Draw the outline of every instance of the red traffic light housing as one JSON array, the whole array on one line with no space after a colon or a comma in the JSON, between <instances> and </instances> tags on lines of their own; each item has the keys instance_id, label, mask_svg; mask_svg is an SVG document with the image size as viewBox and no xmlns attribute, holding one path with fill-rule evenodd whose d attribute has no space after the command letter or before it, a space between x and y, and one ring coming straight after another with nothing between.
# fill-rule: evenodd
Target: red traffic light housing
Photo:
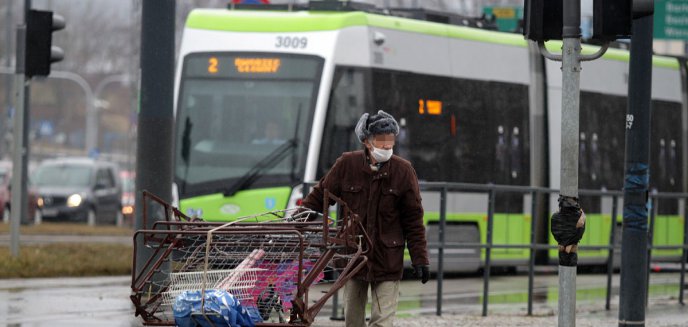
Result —
<instances>
[{"instance_id":1,"label":"red traffic light housing","mask_svg":"<svg viewBox=\"0 0 688 327\"><path fill-rule=\"evenodd\" d=\"M46 76L50 74L50 69L52 63L61 61L64 57L64 53L61 48L52 46L52 33L61 30L65 28L65 22L64 18L50 11L30 10L27 19L27 23L25 45L25 75L29 77L36 76Z\"/></svg>"}]
</instances>

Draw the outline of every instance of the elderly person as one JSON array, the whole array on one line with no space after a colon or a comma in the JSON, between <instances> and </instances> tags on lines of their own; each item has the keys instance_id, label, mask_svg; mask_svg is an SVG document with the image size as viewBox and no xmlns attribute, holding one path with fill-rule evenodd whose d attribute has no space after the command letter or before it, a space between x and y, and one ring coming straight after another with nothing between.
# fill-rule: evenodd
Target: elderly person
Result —
<instances>
[{"instance_id":1,"label":"elderly person","mask_svg":"<svg viewBox=\"0 0 688 327\"><path fill-rule=\"evenodd\" d=\"M399 125L392 116L381 110L375 115L363 114L355 129L358 139L364 146L363 150L343 153L330 170L319 182L303 202L303 206L318 211L323 208L323 190L327 189L347 203L351 210L359 216L372 242L372 247L367 255L367 265L345 284L345 323L347 327L365 327L365 310L369 287L372 295L372 310L369 326L392 326L398 302L399 286L404 266L404 245L408 246L415 275L425 284L429 278L429 264L423 217L423 210L416 173L410 162L393 154L395 139L399 132Z\"/></svg>"}]
</instances>

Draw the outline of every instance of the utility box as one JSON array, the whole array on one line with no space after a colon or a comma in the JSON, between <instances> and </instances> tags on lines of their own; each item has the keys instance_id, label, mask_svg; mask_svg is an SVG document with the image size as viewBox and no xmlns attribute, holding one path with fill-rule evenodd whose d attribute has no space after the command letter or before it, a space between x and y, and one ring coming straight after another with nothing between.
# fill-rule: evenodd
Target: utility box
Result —
<instances>
[{"instance_id":1,"label":"utility box","mask_svg":"<svg viewBox=\"0 0 688 327\"><path fill-rule=\"evenodd\" d=\"M545 41L553 39L562 40L563 18L563 0L525 0L524 17L524 26L523 33L526 38L535 41Z\"/></svg>"}]
</instances>

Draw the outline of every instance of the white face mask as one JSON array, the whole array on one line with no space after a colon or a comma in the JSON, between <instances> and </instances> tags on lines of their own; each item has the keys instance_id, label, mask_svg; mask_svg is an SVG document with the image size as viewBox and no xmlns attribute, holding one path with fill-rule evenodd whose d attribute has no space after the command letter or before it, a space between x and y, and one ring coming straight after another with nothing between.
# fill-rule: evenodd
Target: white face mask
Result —
<instances>
[{"instance_id":1,"label":"white face mask","mask_svg":"<svg viewBox=\"0 0 688 327\"><path fill-rule=\"evenodd\" d=\"M378 162L387 162L391 157L393 153L393 149L383 149L372 146L373 150L371 154L372 154L373 158Z\"/></svg>"}]
</instances>

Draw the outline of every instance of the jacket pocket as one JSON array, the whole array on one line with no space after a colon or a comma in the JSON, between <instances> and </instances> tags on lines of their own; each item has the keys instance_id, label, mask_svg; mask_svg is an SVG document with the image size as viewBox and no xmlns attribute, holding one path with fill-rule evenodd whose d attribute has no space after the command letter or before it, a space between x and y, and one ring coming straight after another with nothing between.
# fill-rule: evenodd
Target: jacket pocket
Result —
<instances>
[{"instance_id":1,"label":"jacket pocket","mask_svg":"<svg viewBox=\"0 0 688 327\"><path fill-rule=\"evenodd\" d=\"M378 253L381 256L377 259L383 264L384 275L394 275L399 273L403 270L404 242L403 237L401 233L389 233L381 235L381 239L383 246Z\"/></svg>"},{"instance_id":2,"label":"jacket pocket","mask_svg":"<svg viewBox=\"0 0 688 327\"><path fill-rule=\"evenodd\" d=\"M378 212L381 218L381 223L384 225L395 224L399 224L398 220L399 218L399 209L400 193L398 189L391 187L386 187L381 190L381 197Z\"/></svg>"},{"instance_id":3,"label":"jacket pocket","mask_svg":"<svg viewBox=\"0 0 688 327\"><path fill-rule=\"evenodd\" d=\"M348 205L349 209L355 213L360 215L359 208L362 201L362 186L353 184L343 184L342 187L342 200Z\"/></svg>"}]
</instances>

